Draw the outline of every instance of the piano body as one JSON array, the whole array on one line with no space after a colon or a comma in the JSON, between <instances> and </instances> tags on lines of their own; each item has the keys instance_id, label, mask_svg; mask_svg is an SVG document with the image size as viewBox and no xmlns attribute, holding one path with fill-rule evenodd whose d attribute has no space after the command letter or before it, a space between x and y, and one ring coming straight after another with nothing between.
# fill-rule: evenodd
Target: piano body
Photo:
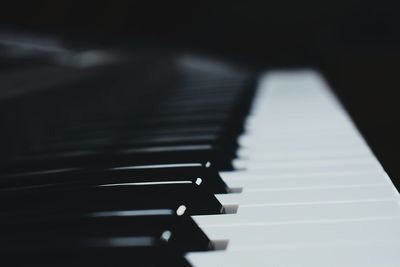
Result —
<instances>
[{"instance_id":1,"label":"piano body","mask_svg":"<svg viewBox=\"0 0 400 267\"><path fill-rule=\"evenodd\" d=\"M315 49L309 36L315 36L321 46L326 40L325 28L330 21L308 13L313 19L321 19L321 26L303 29L310 21L306 20L293 30L294 21L276 25L247 18L247 24L231 18L241 9L233 4L224 17L233 28L213 23L195 31L200 37L186 39L199 45L181 44L180 32L200 24L192 23L167 34L173 41L155 40L137 30L131 39L126 37L127 30L117 27L133 25L145 16L136 10L137 18L123 22L92 16L94 24L112 21L107 35L92 25L80 31L74 28L87 18L78 14L75 24L66 27L63 23L72 7L62 0L58 18L54 17L52 5L45 5L44 20L38 19L34 25L43 30L20 31L17 23L5 23L7 30L0 33L0 160L0 254L3 266L243 266L352 266L400 266L400 201L396 177L398 170L392 147L379 146L395 139L398 128L392 122L398 117L391 112L396 93L387 89L379 96L365 88L365 101L355 102L354 97L361 89L346 90L343 81L348 73L370 81L381 81L378 70L371 71L376 77L364 77L364 58L373 62L388 62L370 52L368 57L352 53L350 48L325 46L311 56L306 52ZM279 41L264 47L268 42L259 37L260 45L246 44L242 49L248 53L243 59L241 44L226 45L236 39L234 28L245 38L254 37L258 31L248 33L247 26L268 28L269 37L281 37ZM109 9L113 17L130 18L128 3ZM373 112L386 116L379 125L390 134L377 136L376 122L369 118ZM344 67L343 58L350 55L358 64L348 65L349 72L331 70ZM268 14L272 19L280 17L272 11L284 9L284 5L276 4ZM52 18L62 34L42 24ZM212 49L200 41L205 35L216 42ZM184 17L200 17L205 7L193 13L185 13ZM378 102L366 113L365 106L374 99L388 102ZM304 37L295 39L293 33L300 29ZM344 7L339 3L331 6L333 12ZM167 26L182 23L176 17ZM246 6L258 16L263 12ZM160 21L167 15L157 10ZM397 85L392 80L386 80L386 85ZM321 56L335 50L334 56ZM350 28L357 29L357 23L350 23ZM308 10L307 5L301 5L299 10ZM307 49L298 48L303 44L310 45ZM217 4L216 11L226 6ZM274 32L272 25L282 32ZM33 13L40 7L32 6ZM353 9L343 9L351 14Z\"/></svg>"}]
</instances>

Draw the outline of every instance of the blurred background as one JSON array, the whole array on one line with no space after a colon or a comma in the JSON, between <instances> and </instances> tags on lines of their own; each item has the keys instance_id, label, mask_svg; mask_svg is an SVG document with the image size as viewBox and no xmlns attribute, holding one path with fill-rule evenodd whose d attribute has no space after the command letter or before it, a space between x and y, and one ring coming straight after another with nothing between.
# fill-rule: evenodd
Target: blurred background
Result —
<instances>
[{"instance_id":1,"label":"blurred background","mask_svg":"<svg viewBox=\"0 0 400 267\"><path fill-rule=\"evenodd\" d=\"M400 54L400 38L398 31L400 24L400 1L358 1L354 0L342 1L322 1L314 0L292 1L288 0L242 1L238 4L231 1L188 1L181 3L150 1L109 1L105 3L95 2L89 3L64 1L13 1L12 5L3 5L0 11L0 25L2 33L16 32L33 36L39 35L53 36L67 42L88 45L120 47L154 46L195 51L238 63L256 70L299 67L314 67L322 70L380 160L392 178L400 177L400 165L397 158L399 148L400 124L399 116L400 84L399 66Z\"/></svg>"}]
</instances>

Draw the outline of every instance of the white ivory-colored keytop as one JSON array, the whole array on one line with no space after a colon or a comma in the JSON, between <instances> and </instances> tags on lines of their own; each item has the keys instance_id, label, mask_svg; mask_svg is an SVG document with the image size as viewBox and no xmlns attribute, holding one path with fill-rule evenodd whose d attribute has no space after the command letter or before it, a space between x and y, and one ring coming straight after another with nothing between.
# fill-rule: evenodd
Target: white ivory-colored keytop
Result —
<instances>
[{"instance_id":1,"label":"white ivory-colored keytop","mask_svg":"<svg viewBox=\"0 0 400 267\"><path fill-rule=\"evenodd\" d=\"M342 202L343 201L372 200L381 200L390 199L398 197L398 193L392 185L375 185L371 186L365 185L367 186L343 187L335 187L312 189L293 189L271 190L244 193L226 194L222 194L216 195L219 201L224 205L249 205L272 204L306 203Z\"/></svg>"},{"instance_id":2,"label":"white ivory-colored keytop","mask_svg":"<svg viewBox=\"0 0 400 267\"><path fill-rule=\"evenodd\" d=\"M367 155L372 155L368 149L364 148L351 148L353 149L345 148L333 148L328 150L321 148L318 149L311 146L309 148L300 150L292 150L290 151L281 149L273 152L267 150L263 151L259 150L242 148L237 151L238 157L242 158L249 159L253 158L261 160L301 160L327 158L350 158L361 157Z\"/></svg>"},{"instance_id":3,"label":"white ivory-colored keytop","mask_svg":"<svg viewBox=\"0 0 400 267\"><path fill-rule=\"evenodd\" d=\"M246 168L246 166L237 166L237 171L245 171L252 174L265 175L269 176L278 175L297 175L302 176L317 173L323 173L330 174L334 173L353 172L366 172L366 171L370 172L379 170L383 170L381 168L377 169L378 167L374 165L369 165L365 164L364 166L356 168L352 168L352 166L347 166L339 168L327 167L325 166L313 168L280 168L270 169L262 167L263 168Z\"/></svg>"},{"instance_id":4,"label":"white ivory-colored keytop","mask_svg":"<svg viewBox=\"0 0 400 267\"><path fill-rule=\"evenodd\" d=\"M368 219L375 218L390 218L394 216L400 217L400 207L397 199L391 200L335 203L311 204L277 205L254 206L244 207L239 207L236 214L216 215L208 215L192 216L200 227L219 226L249 225L268 224L313 222L336 220Z\"/></svg>"},{"instance_id":5,"label":"white ivory-colored keytop","mask_svg":"<svg viewBox=\"0 0 400 267\"><path fill-rule=\"evenodd\" d=\"M400 263L400 244L391 244L389 245L364 245L348 247L326 247L296 248L263 250L222 251L203 253L205 252L195 252L187 254L187 258L194 267L202 266L213 267L241 267L245 266L258 267L264 267L268 266L275 267L398 267Z\"/></svg>"},{"instance_id":6,"label":"white ivory-colored keytop","mask_svg":"<svg viewBox=\"0 0 400 267\"><path fill-rule=\"evenodd\" d=\"M251 164L256 163L261 165L265 168L304 168L318 166L326 166L339 167L343 166L352 165L356 167L359 165L376 165L380 166L376 160L368 155L364 156L349 158L342 158L338 157L325 159L324 158L303 160L280 160L254 159L244 159L240 158L234 160L234 163L249 164L251 167Z\"/></svg>"},{"instance_id":7,"label":"white ivory-colored keytop","mask_svg":"<svg viewBox=\"0 0 400 267\"><path fill-rule=\"evenodd\" d=\"M310 142L317 141L317 143L322 142L330 142L333 140L345 141L352 140L361 144L365 142L359 137L359 136L355 129L352 126L345 130L330 131L328 132L324 131L318 132L310 132L304 133L296 131L296 134L290 133L288 132L284 134L279 132L276 132L275 129L264 128L260 128L258 124L250 124L255 129L246 129L243 134L238 137L238 144L243 145L252 144L257 145L254 140L262 140L268 143L272 143L283 140L287 141L288 143L295 144L303 142ZM267 119L263 118L264 125ZM305 128L300 128L303 130Z\"/></svg>"},{"instance_id":8,"label":"white ivory-colored keytop","mask_svg":"<svg viewBox=\"0 0 400 267\"><path fill-rule=\"evenodd\" d=\"M271 178L276 179L297 178L312 177L322 177L320 178L329 177L345 176L360 175L375 175L378 177L387 176L387 174L382 171L382 169L377 170L375 167L371 169L363 170L340 170L340 169L330 172L320 172L312 171L300 173L295 173L291 172L287 173L278 172L272 173L267 172L258 170L236 170L232 172L219 172L220 176L225 180L228 181L231 179L242 179L244 180L248 178L263 179L267 179Z\"/></svg>"},{"instance_id":9,"label":"white ivory-colored keytop","mask_svg":"<svg viewBox=\"0 0 400 267\"><path fill-rule=\"evenodd\" d=\"M256 138L250 135L244 135L240 144L241 148L264 149L271 149L282 148L286 149L289 148L294 150L299 149L309 148L311 146L317 148L322 148L326 149L342 147L343 148L356 148L364 145L363 141L357 138L343 138L324 136L319 138L315 137L311 139L296 140L285 138L280 139L276 138L271 140L263 137Z\"/></svg>"},{"instance_id":10,"label":"white ivory-colored keytop","mask_svg":"<svg viewBox=\"0 0 400 267\"><path fill-rule=\"evenodd\" d=\"M386 218L351 220L342 220L323 222L295 223L291 223L248 225L231 225L202 227L202 229L211 240L229 240L228 250L280 248L289 247L325 246L348 245L383 244L396 243L400 244L400 230L398 226L400 222L400 217Z\"/></svg>"},{"instance_id":11,"label":"white ivory-colored keytop","mask_svg":"<svg viewBox=\"0 0 400 267\"><path fill-rule=\"evenodd\" d=\"M349 170L370 168L380 168L380 166L374 159L368 158L348 158L346 159L336 159L307 161L284 161L286 162L260 160L254 159L255 160L247 159L237 159L233 161L233 166L238 169L255 170L278 171L283 171L281 172L290 171L333 171L338 169L345 170Z\"/></svg>"},{"instance_id":12,"label":"white ivory-colored keytop","mask_svg":"<svg viewBox=\"0 0 400 267\"><path fill-rule=\"evenodd\" d=\"M286 176L246 175L245 171L241 176L239 172L232 172L233 175L226 174L221 176L230 188L242 188L243 192L247 192L258 191L266 189L304 188L308 188L338 186L346 186L382 184L390 184L391 182L385 178L383 173L379 173L373 172L359 173L351 174L353 173L335 174L335 173L323 175L314 175L298 176L294 175L290 176Z\"/></svg>"}]
</instances>

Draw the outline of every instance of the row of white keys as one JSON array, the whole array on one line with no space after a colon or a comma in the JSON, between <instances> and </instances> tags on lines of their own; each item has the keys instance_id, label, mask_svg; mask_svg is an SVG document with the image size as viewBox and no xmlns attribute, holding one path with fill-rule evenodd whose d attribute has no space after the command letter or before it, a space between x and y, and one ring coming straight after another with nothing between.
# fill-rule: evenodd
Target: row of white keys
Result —
<instances>
[{"instance_id":1,"label":"row of white keys","mask_svg":"<svg viewBox=\"0 0 400 267\"><path fill-rule=\"evenodd\" d=\"M398 192L353 124L320 75L312 71L268 72L261 80L251 113L247 120L245 134L238 139L241 147L238 153L239 159L233 162L238 171L221 173L222 177L231 188L241 188L243 192L216 196L226 206L238 205L237 213L233 214L193 217L212 240L228 240L227 250L208 252L188 253L187 258L195 266L272 266L276 267L351 266L400 266L400 217L400 200Z\"/></svg>"}]
</instances>

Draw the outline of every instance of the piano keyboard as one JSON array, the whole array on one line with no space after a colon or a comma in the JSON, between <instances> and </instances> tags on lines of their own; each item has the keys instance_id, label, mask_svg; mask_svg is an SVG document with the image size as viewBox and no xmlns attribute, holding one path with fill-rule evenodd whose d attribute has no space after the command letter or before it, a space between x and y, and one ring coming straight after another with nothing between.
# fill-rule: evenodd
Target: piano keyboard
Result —
<instances>
[{"instance_id":1,"label":"piano keyboard","mask_svg":"<svg viewBox=\"0 0 400 267\"><path fill-rule=\"evenodd\" d=\"M0 97L1 120L9 126L3 137L2 168L0 174L0 255L5 266L230 266L308 266L364 267L369 266L399 266L400 214L398 192L336 98L318 72L309 70L287 71L270 71L261 76L257 85L253 85L249 74L241 69L215 62L187 56L154 58L119 61L120 56L80 52L57 47L36 47L32 50L24 44L23 53L11 53L0 46L1 85L5 88ZM18 114L17 120L8 114ZM95 60L85 61L87 56Z\"/></svg>"}]
</instances>

